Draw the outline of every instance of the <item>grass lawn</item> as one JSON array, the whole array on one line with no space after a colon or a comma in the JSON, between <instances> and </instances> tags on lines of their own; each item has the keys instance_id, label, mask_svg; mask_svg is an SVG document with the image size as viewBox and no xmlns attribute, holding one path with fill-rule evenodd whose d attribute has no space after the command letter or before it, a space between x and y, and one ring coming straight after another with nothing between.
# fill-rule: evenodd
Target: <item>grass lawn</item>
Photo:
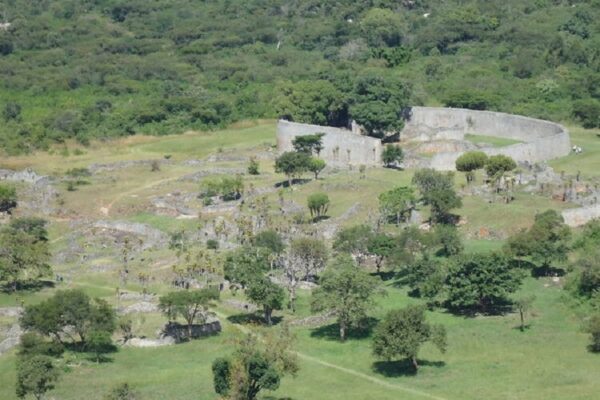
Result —
<instances>
[{"instance_id":1,"label":"grass lawn","mask_svg":"<svg viewBox=\"0 0 600 400\"><path fill-rule=\"evenodd\" d=\"M466 134L465 139L470 142L476 144L480 144L489 146L494 147L503 147L524 142L515 140L514 139L498 137L494 136L490 136L471 134Z\"/></svg>"}]
</instances>

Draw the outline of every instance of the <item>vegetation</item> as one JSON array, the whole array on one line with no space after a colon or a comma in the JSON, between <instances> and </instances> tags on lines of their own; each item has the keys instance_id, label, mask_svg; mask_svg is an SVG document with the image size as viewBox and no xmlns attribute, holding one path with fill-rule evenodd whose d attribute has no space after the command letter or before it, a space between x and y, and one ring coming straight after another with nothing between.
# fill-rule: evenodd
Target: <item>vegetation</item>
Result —
<instances>
[{"instance_id":1,"label":"vegetation","mask_svg":"<svg viewBox=\"0 0 600 400\"><path fill-rule=\"evenodd\" d=\"M475 171L484 168L488 159L487 155L480 151L471 151L465 153L459 157L456 161L456 167L457 171L464 172L467 180L467 184L471 184L475 179Z\"/></svg>"},{"instance_id":2,"label":"vegetation","mask_svg":"<svg viewBox=\"0 0 600 400\"><path fill-rule=\"evenodd\" d=\"M399 164L403 161L404 155L401 147L394 145L385 145L382 155L382 160L385 166L389 168L395 165Z\"/></svg>"},{"instance_id":3,"label":"vegetation","mask_svg":"<svg viewBox=\"0 0 600 400\"><path fill-rule=\"evenodd\" d=\"M17 195L16 188L13 186L4 184L0 184L0 212L4 213L8 213L10 214L13 209L17 207Z\"/></svg>"},{"instance_id":4,"label":"vegetation","mask_svg":"<svg viewBox=\"0 0 600 400\"><path fill-rule=\"evenodd\" d=\"M315 193L308 197L307 201L309 210L312 217L317 220L326 215L330 202L329 197L324 193Z\"/></svg>"}]
</instances>

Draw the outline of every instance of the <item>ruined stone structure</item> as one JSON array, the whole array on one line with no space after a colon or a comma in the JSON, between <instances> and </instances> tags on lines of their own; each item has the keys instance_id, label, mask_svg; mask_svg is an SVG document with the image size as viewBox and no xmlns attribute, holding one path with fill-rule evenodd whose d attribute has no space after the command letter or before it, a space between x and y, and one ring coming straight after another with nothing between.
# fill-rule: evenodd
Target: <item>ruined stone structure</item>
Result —
<instances>
[{"instance_id":1,"label":"ruined stone structure","mask_svg":"<svg viewBox=\"0 0 600 400\"><path fill-rule=\"evenodd\" d=\"M490 155L504 154L519 162L535 163L568 155L571 150L569 132L561 125L550 122L526 117L494 112L460 109L425 107L413 107L410 111L405 127L400 135L401 144L412 143L427 143L433 155L429 157L414 158L408 157L406 166L430 167L440 170L454 170L455 160L466 151L476 148ZM317 133L325 133L323 140L324 149L320 156L331 165L337 166L358 165L381 165L382 144L381 140L361 135L359 129L353 128L352 130L280 121L278 125L277 136L278 148L280 152L292 150L293 137ZM464 140L467 134L512 139L523 142L503 147L493 147L477 146Z\"/></svg>"}]
</instances>

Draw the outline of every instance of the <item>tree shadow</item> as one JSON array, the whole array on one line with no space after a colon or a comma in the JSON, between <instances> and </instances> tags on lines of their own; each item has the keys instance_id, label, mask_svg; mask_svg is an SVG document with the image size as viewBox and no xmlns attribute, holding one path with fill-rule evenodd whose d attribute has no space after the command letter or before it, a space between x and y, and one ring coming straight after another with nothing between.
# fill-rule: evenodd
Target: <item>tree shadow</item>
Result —
<instances>
[{"instance_id":1,"label":"tree shadow","mask_svg":"<svg viewBox=\"0 0 600 400\"><path fill-rule=\"evenodd\" d=\"M95 355L91 354L84 358L88 361L98 364L113 363L114 359L110 357L103 355L102 354L99 358Z\"/></svg>"},{"instance_id":2,"label":"tree shadow","mask_svg":"<svg viewBox=\"0 0 600 400\"><path fill-rule=\"evenodd\" d=\"M263 315L258 313L242 313L244 314L239 314L228 316L227 319L230 322L234 324L245 325L266 325L266 323ZM283 317L277 316L272 316L271 318L273 326L279 324L283 319Z\"/></svg>"},{"instance_id":3,"label":"tree shadow","mask_svg":"<svg viewBox=\"0 0 600 400\"><path fill-rule=\"evenodd\" d=\"M325 215L321 215L323 216L314 217L312 221L314 222L312 223L317 223L321 221L324 221L330 219L330 216Z\"/></svg>"},{"instance_id":4,"label":"tree shadow","mask_svg":"<svg viewBox=\"0 0 600 400\"><path fill-rule=\"evenodd\" d=\"M534 266L531 271L531 275L535 278L548 277L561 277L566 274L566 270L562 268L553 267L549 266L545 266L537 267L539 266Z\"/></svg>"},{"instance_id":5,"label":"tree shadow","mask_svg":"<svg viewBox=\"0 0 600 400\"><path fill-rule=\"evenodd\" d=\"M303 178L295 178L293 179L292 180L292 186L294 185L298 185L305 184L311 181L311 179ZM277 188L286 188L290 187L288 180L283 180L285 181L277 182L274 186Z\"/></svg>"},{"instance_id":6,"label":"tree shadow","mask_svg":"<svg viewBox=\"0 0 600 400\"><path fill-rule=\"evenodd\" d=\"M377 318L369 317L362 322L360 327L348 330L346 334L346 339L353 339L358 340L367 338L371 336L374 329L378 322ZM340 340L339 331L339 326L336 322L332 324L326 325L312 329L310 336L314 338L321 338L338 341Z\"/></svg>"},{"instance_id":7,"label":"tree shadow","mask_svg":"<svg viewBox=\"0 0 600 400\"><path fill-rule=\"evenodd\" d=\"M397 275L396 272L392 271L382 271L374 274L372 275L379 276L384 282L396 278ZM396 283L393 284L396 285Z\"/></svg>"},{"instance_id":8,"label":"tree shadow","mask_svg":"<svg viewBox=\"0 0 600 400\"><path fill-rule=\"evenodd\" d=\"M484 308L479 307L475 307L461 308L452 307L446 304L445 307L448 313L458 316L469 318L473 318L479 315L484 316L504 316L513 312L514 310L511 301L505 301L505 302L489 305Z\"/></svg>"},{"instance_id":9,"label":"tree shadow","mask_svg":"<svg viewBox=\"0 0 600 400\"><path fill-rule=\"evenodd\" d=\"M523 332L527 331L531 329L531 324L525 324L522 328L520 324L518 325L513 327L512 329L514 330L518 330Z\"/></svg>"},{"instance_id":10,"label":"tree shadow","mask_svg":"<svg viewBox=\"0 0 600 400\"><path fill-rule=\"evenodd\" d=\"M13 286L5 284L0 286L0 292L19 295L21 294L35 292L40 291L44 289L51 288L55 288L55 282L46 280L32 280L30 281L18 282L16 286L16 292Z\"/></svg>"},{"instance_id":11,"label":"tree shadow","mask_svg":"<svg viewBox=\"0 0 600 400\"><path fill-rule=\"evenodd\" d=\"M418 370L415 369L411 361L407 359L396 361L382 361L374 362L372 366L373 371L386 377L390 377L413 376L417 374ZM418 360L419 367L436 367L438 368L443 367L447 364L443 361L438 361Z\"/></svg>"}]
</instances>

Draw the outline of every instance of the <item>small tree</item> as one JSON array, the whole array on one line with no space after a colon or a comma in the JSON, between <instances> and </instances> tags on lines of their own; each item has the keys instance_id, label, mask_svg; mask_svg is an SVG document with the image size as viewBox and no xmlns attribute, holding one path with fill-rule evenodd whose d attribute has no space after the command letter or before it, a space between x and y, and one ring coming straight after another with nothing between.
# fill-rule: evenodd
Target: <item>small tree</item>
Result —
<instances>
[{"instance_id":1,"label":"small tree","mask_svg":"<svg viewBox=\"0 0 600 400\"><path fill-rule=\"evenodd\" d=\"M298 177L298 176L307 171L310 163L311 157L310 155L304 152L285 152L275 160L275 171L279 173L283 173L287 176L288 182L288 186L292 187L292 178Z\"/></svg>"},{"instance_id":2,"label":"small tree","mask_svg":"<svg viewBox=\"0 0 600 400\"><path fill-rule=\"evenodd\" d=\"M251 157L248 164L247 171L249 175L259 175L260 173L259 168L259 164L255 157Z\"/></svg>"},{"instance_id":3,"label":"small tree","mask_svg":"<svg viewBox=\"0 0 600 400\"><path fill-rule=\"evenodd\" d=\"M324 193L314 193L307 198L307 203L311 216L316 220L320 218L326 214L330 203L329 197Z\"/></svg>"},{"instance_id":4,"label":"small tree","mask_svg":"<svg viewBox=\"0 0 600 400\"><path fill-rule=\"evenodd\" d=\"M435 227L434 236L435 234L435 241L440 245L440 249L437 254L440 256L448 257L459 254L464 250L464 246L462 242L457 228L452 225L448 225L440 224Z\"/></svg>"},{"instance_id":5,"label":"small tree","mask_svg":"<svg viewBox=\"0 0 600 400\"><path fill-rule=\"evenodd\" d=\"M23 398L28 394L32 394L38 400L42 399L46 392L54 388L54 383L58 380L59 372L55 367L50 357L41 355L37 355L19 361L17 368L17 379L16 394L19 398Z\"/></svg>"},{"instance_id":6,"label":"small tree","mask_svg":"<svg viewBox=\"0 0 600 400\"><path fill-rule=\"evenodd\" d=\"M516 162L511 158L502 154L489 157L485 165L485 170L487 175L491 178L495 180L500 178L504 173L514 170L517 166Z\"/></svg>"},{"instance_id":7,"label":"small tree","mask_svg":"<svg viewBox=\"0 0 600 400\"><path fill-rule=\"evenodd\" d=\"M475 179L475 171L484 168L485 165L488 159L487 155L483 152L479 151L471 151L463 154L457 159L455 163L457 171L464 172L466 177L467 183L468 184L472 183Z\"/></svg>"},{"instance_id":8,"label":"small tree","mask_svg":"<svg viewBox=\"0 0 600 400\"><path fill-rule=\"evenodd\" d=\"M292 142L295 151L300 152L306 153L310 155L314 154L319 155L323 148L322 139L325 134L323 133L316 133L318 134L304 135L295 137Z\"/></svg>"},{"instance_id":9,"label":"small tree","mask_svg":"<svg viewBox=\"0 0 600 400\"><path fill-rule=\"evenodd\" d=\"M367 244L367 249L369 253L375 256L376 260L376 265L377 273L380 273L380 271L383 261L387 259L395 249L396 245L394 238L385 234L381 233L380 234L376 234L371 237Z\"/></svg>"},{"instance_id":10,"label":"small tree","mask_svg":"<svg viewBox=\"0 0 600 400\"><path fill-rule=\"evenodd\" d=\"M595 313L597 314L592 315L587 323L585 327L585 331L590 334L590 341L589 350L592 352L600 352L600 313Z\"/></svg>"},{"instance_id":11,"label":"small tree","mask_svg":"<svg viewBox=\"0 0 600 400\"><path fill-rule=\"evenodd\" d=\"M114 387L104 398L104 400L137 400L140 398L137 394L128 383L123 383Z\"/></svg>"},{"instance_id":12,"label":"small tree","mask_svg":"<svg viewBox=\"0 0 600 400\"><path fill-rule=\"evenodd\" d=\"M0 184L0 212L4 212L10 214L13 209L17 207L17 194L16 189L13 185Z\"/></svg>"},{"instance_id":13,"label":"small tree","mask_svg":"<svg viewBox=\"0 0 600 400\"><path fill-rule=\"evenodd\" d=\"M340 340L344 341L349 328L360 326L367 317L367 313L374 304L374 296L382 292L380 288L380 279L370 275L365 271L357 268L352 259L348 257L341 257L328 269L323 274L320 280L321 286L314 290L312 294L311 308L314 312L333 311L337 317Z\"/></svg>"},{"instance_id":14,"label":"small tree","mask_svg":"<svg viewBox=\"0 0 600 400\"><path fill-rule=\"evenodd\" d=\"M403 151L401 147L396 145L386 145L382 153L382 161L386 167L390 168L397 164L401 163L403 161L404 155Z\"/></svg>"},{"instance_id":15,"label":"small tree","mask_svg":"<svg viewBox=\"0 0 600 400\"><path fill-rule=\"evenodd\" d=\"M272 311L282 309L285 298L285 294L283 288L272 282L267 278L253 280L248 286L246 290L246 295L251 302L263 307L265 321L268 325L272 325Z\"/></svg>"},{"instance_id":16,"label":"small tree","mask_svg":"<svg viewBox=\"0 0 600 400\"><path fill-rule=\"evenodd\" d=\"M357 225L346 228L343 228L337 232L334 240L333 247L334 250L350 254L355 257L360 264L365 256L368 252L368 244L370 239L373 235L372 229L366 225Z\"/></svg>"},{"instance_id":17,"label":"small tree","mask_svg":"<svg viewBox=\"0 0 600 400\"><path fill-rule=\"evenodd\" d=\"M210 288L190 291L179 291L171 292L164 296L161 296L159 300L159 307L164 314L171 320L173 320L180 316L186 320L188 339L192 339L193 335L192 329L194 322L198 320L204 324L209 314L208 307L211 301L219 299L219 292L215 289Z\"/></svg>"},{"instance_id":18,"label":"small tree","mask_svg":"<svg viewBox=\"0 0 600 400\"><path fill-rule=\"evenodd\" d=\"M382 215L387 220L393 220L398 225L409 217L411 211L414 207L415 203L415 197L413 188L402 186L380 194L379 197L379 208Z\"/></svg>"},{"instance_id":19,"label":"small tree","mask_svg":"<svg viewBox=\"0 0 600 400\"><path fill-rule=\"evenodd\" d=\"M525 317L529 311L535 299L535 296L526 296L524 297L517 298L514 302L515 307L519 313L520 319L520 330L523 331L525 330Z\"/></svg>"},{"instance_id":20,"label":"small tree","mask_svg":"<svg viewBox=\"0 0 600 400\"><path fill-rule=\"evenodd\" d=\"M314 174L315 178L316 181L318 178L319 173L326 167L326 164L324 160L314 157L312 157L308 165L308 170Z\"/></svg>"},{"instance_id":21,"label":"small tree","mask_svg":"<svg viewBox=\"0 0 600 400\"><path fill-rule=\"evenodd\" d=\"M417 358L420 347L427 341L431 341L443 354L446 350L446 329L441 325L432 326L426 322L424 308L420 306L408 306L406 308L390 311L375 329L373 341L373 352L376 356L390 361L402 357L411 360L415 370L419 368Z\"/></svg>"},{"instance_id":22,"label":"small tree","mask_svg":"<svg viewBox=\"0 0 600 400\"><path fill-rule=\"evenodd\" d=\"M462 200L456 193L454 189L454 176L451 172L445 173L439 172L432 169L422 169L415 172L412 181L418 187L421 194L421 199L424 204L431 206L431 217L433 222L442 223L447 223L451 218L450 212L451 210L462 206Z\"/></svg>"}]
</instances>

